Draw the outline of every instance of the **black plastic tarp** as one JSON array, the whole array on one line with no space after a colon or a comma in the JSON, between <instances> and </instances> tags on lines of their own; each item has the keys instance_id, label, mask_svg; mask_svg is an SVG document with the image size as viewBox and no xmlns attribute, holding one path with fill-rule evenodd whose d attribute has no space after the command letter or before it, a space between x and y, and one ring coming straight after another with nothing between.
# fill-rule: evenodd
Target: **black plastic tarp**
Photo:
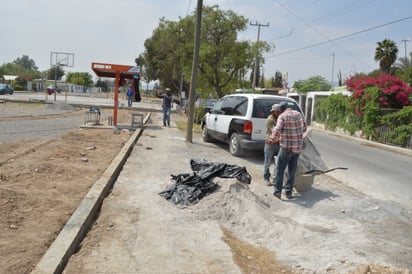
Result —
<instances>
[{"instance_id":1,"label":"black plastic tarp","mask_svg":"<svg viewBox=\"0 0 412 274\"><path fill-rule=\"evenodd\" d=\"M215 191L218 185L211 180L215 177L226 178L235 178L241 182L247 184L251 184L251 177L246 168L235 165L230 165L225 163L215 162L209 162L204 159L190 159L190 165L193 173L184 173L176 175L170 175L173 183L164 190L159 193L161 196L177 205L186 206L195 204L205 196Z\"/></svg>"},{"instance_id":2,"label":"black plastic tarp","mask_svg":"<svg viewBox=\"0 0 412 274\"><path fill-rule=\"evenodd\" d=\"M298 164L297 175L305 175L307 174L314 175L322 174L338 169L348 170L344 167L335 167L329 169L321 155L314 144L309 133L303 140L303 149L299 157Z\"/></svg>"}]
</instances>

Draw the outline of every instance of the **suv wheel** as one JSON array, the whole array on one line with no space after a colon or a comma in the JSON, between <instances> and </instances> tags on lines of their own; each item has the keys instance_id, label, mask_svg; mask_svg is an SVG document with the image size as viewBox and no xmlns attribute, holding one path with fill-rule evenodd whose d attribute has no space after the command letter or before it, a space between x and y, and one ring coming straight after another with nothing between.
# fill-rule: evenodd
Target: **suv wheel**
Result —
<instances>
[{"instance_id":1,"label":"suv wheel","mask_svg":"<svg viewBox=\"0 0 412 274\"><path fill-rule=\"evenodd\" d=\"M203 141L206 142L211 142L211 138L208 132L208 130L206 124L204 124L202 129L202 133Z\"/></svg>"},{"instance_id":2,"label":"suv wheel","mask_svg":"<svg viewBox=\"0 0 412 274\"><path fill-rule=\"evenodd\" d=\"M229 149L230 153L234 156L240 156L243 154L243 150L240 146L240 139L238 134L236 133L232 133L230 137L229 144Z\"/></svg>"}]
</instances>

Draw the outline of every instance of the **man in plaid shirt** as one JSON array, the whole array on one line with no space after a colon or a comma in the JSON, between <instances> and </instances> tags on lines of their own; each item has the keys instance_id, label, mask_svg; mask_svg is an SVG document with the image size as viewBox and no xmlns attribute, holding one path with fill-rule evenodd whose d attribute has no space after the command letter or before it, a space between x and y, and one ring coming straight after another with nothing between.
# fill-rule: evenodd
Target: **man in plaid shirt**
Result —
<instances>
[{"instance_id":1,"label":"man in plaid shirt","mask_svg":"<svg viewBox=\"0 0 412 274\"><path fill-rule=\"evenodd\" d=\"M282 101L280 104L280 109L281 113L277 119L277 123L272 133L273 139L280 139L280 150L278 154L278 162L276 168L276 174L274 182L274 196L280 199L283 186L284 169L288 166L288 178L285 185L285 194L288 199L292 198L292 193L299 156L302 150L303 142L303 135L307 128L303 115L298 111L291 109L286 101Z\"/></svg>"}]
</instances>

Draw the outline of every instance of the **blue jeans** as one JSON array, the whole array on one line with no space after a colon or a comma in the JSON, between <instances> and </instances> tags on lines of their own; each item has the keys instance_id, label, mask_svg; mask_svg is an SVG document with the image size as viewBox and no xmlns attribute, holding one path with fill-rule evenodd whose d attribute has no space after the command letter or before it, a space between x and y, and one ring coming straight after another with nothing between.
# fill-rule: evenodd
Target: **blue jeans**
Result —
<instances>
[{"instance_id":1,"label":"blue jeans","mask_svg":"<svg viewBox=\"0 0 412 274\"><path fill-rule=\"evenodd\" d=\"M165 125L170 126L170 116L171 108L169 107L164 107L163 105L163 125L165 126L167 126Z\"/></svg>"},{"instance_id":2,"label":"blue jeans","mask_svg":"<svg viewBox=\"0 0 412 274\"><path fill-rule=\"evenodd\" d=\"M301 154L292 152L286 149L281 147L278 156L276 170L276 176L274 182L274 188L275 193L281 193L283 186L283 182L284 172L287 165L288 167L288 178L285 185L285 190L287 193L292 191L295 179L295 178L299 156Z\"/></svg>"},{"instance_id":3,"label":"blue jeans","mask_svg":"<svg viewBox=\"0 0 412 274\"><path fill-rule=\"evenodd\" d=\"M270 180L270 166L273 160L274 160L274 156L278 154L279 150L279 145L277 144L266 144L265 142L264 151L264 179L266 180Z\"/></svg>"},{"instance_id":4,"label":"blue jeans","mask_svg":"<svg viewBox=\"0 0 412 274\"><path fill-rule=\"evenodd\" d=\"M128 96L128 106L131 107L132 105L133 96Z\"/></svg>"}]
</instances>

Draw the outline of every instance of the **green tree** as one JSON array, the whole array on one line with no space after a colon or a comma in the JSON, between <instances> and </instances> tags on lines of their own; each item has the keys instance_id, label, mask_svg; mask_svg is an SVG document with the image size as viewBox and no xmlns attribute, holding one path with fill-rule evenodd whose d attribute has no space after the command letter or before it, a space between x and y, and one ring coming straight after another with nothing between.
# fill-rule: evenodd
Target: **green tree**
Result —
<instances>
[{"instance_id":1,"label":"green tree","mask_svg":"<svg viewBox=\"0 0 412 274\"><path fill-rule=\"evenodd\" d=\"M272 87L278 88L282 88L283 86L283 77L281 72L280 71L276 71L275 74L275 76L272 82Z\"/></svg>"},{"instance_id":2,"label":"green tree","mask_svg":"<svg viewBox=\"0 0 412 274\"><path fill-rule=\"evenodd\" d=\"M338 80L338 86L342 86L343 80L342 82L342 77L341 70L339 70L337 74Z\"/></svg>"},{"instance_id":3,"label":"green tree","mask_svg":"<svg viewBox=\"0 0 412 274\"><path fill-rule=\"evenodd\" d=\"M29 56L25 55L24 54L21 58L17 58L17 59L13 61L13 64L19 65L26 70L33 71L37 71L38 69L38 67L36 65L34 60L29 58Z\"/></svg>"},{"instance_id":4,"label":"green tree","mask_svg":"<svg viewBox=\"0 0 412 274\"><path fill-rule=\"evenodd\" d=\"M22 90L26 89L28 81L32 81L33 79L37 79L41 78L41 73L37 70L37 66L35 64L34 60L30 59L27 55L24 55L20 58L18 58L11 63L3 64L0 68L0 75L14 75L19 76L13 84L13 85L16 90Z\"/></svg>"},{"instance_id":5,"label":"green tree","mask_svg":"<svg viewBox=\"0 0 412 274\"><path fill-rule=\"evenodd\" d=\"M108 92L109 88L109 84L108 80L104 80L104 81L99 79L99 80L96 81L95 86L96 87L100 87L102 90L102 92Z\"/></svg>"},{"instance_id":6,"label":"green tree","mask_svg":"<svg viewBox=\"0 0 412 274\"><path fill-rule=\"evenodd\" d=\"M63 66L58 65L57 66L53 66L48 70L47 71L47 79L50 80L61 80L65 73L62 67Z\"/></svg>"},{"instance_id":7,"label":"green tree","mask_svg":"<svg viewBox=\"0 0 412 274\"><path fill-rule=\"evenodd\" d=\"M412 57L412 52L410 52L410 58L406 57L401 57L399 58L397 63L395 63L395 66L400 68L402 69L406 69L410 67L411 65L411 61L410 61Z\"/></svg>"},{"instance_id":8,"label":"green tree","mask_svg":"<svg viewBox=\"0 0 412 274\"><path fill-rule=\"evenodd\" d=\"M324 77L320 76L312 76L305 80L299 80L294 82L293 88L295 88L300 92L305 93L311 91L328 91L332 88L330 84Z\"/></svg>"},{"instance_id":9,"label":"green tree","mask_svg":"<svg viewBox=\"0 0 412 274\"><path fill-rule=\"evenodd\" d=\"M354 114L353 109L349 107L350 97L344 95L340 93L317 98L315 104L314 120L321 122L325 124L326 128L334 131L336 128L340 127L352 133L356 131L360 119Z\"/></svg>"},{"instance_id":10,"label":"green tree","mask_svg":"<svg viewBox=\"0 0 412 274\"><path fill-rule=\"evenodd\" d=\"M91 87L93 84L92 75L86 72L68 72L66 76L66 82L78 85L86 86L87 87Z\"/></svg>"},{"instance_id":11,"label":"green tree","mask_svg":"<svg viewBox=\"0 0 412 274\"><path fill-rule=\"evenodd\" d=\"M145 51L140 59L145 67L145 71L147 79L159 79L162 86L165 86L176 89L183 71L185 59L182 53L185 43L190 43L193 45L189 40L185 38L188 33L193 32L189 26L193 26L193 22L187 19L181 19L178 23L161 18L160 21L159 26L154 30L151 38L144 40Z\"/></svg>"},{"instance_id":12,"label":"green tree","mask_svg":"<svg viewBox=\"0 0 412 274\"><path fill-rule=\"evenodd\" d=\"M24 54L22 58L18 58L11 63L7 63L3 64L0 68L0 75L16 75L24 79L30 80L34 79L39 78L41 77L41 73L38 71L34 61Z\"/></svg>"},{"instance_id":13,"label":"green tree","mask_svg":"<svg viewBox=\"0 0 412 274\"><path fill-rule=\"evenodd\" d=\"M241 77L252 67L254 56L251 44L246 41L237 41L237 33L246 29L247 19L237 15L232 10L226 11L220 10L218 6L203 8L201 36L201 43L199 57L199 71L197 83L197 93L206 95L213 91L219 98L235 89L238 85L243 85ZM195 13L184 18L179 18L179 22L167 21L162 17L158 26L154 31L151 38L145 40L145 50L143 57L147 75L151 79L160 79L160 85L178 88L181 78L188 82L190 76L193 56L194 31ZM269 47L267 43L262 42L255 46L263 51Z\"/></svg>"},{"instance_id":14,"label":"green tree","mask_svg":"<svg viewBox=\"0 0 412 274\"><path fill-rule=\"evenodd\" d=\"M382 40L384 41L378 42L377 41L378 46L375 51L375 55L374 57L375 61L379 62L379 64L380 68L383 73L388 74L390 73L390 69L397 59L397 58L398 49L396 44L394 41L387 39Z\"/></svg>"},{"instance_id":15,"label":"green tree","mask_svg":"<svg viewBox=\"0 0 412 274\"><path fill-rule=\"evenodd\" d=\"M412 52L410 52L410 58L406 57L402 57L398 59L398 62L394 64L394 68L392 70L394 75L398 77L405 82L409 84L409 86L412 86L412 62L411 64L412 56Z\"/></svg>"}]
</instances>

